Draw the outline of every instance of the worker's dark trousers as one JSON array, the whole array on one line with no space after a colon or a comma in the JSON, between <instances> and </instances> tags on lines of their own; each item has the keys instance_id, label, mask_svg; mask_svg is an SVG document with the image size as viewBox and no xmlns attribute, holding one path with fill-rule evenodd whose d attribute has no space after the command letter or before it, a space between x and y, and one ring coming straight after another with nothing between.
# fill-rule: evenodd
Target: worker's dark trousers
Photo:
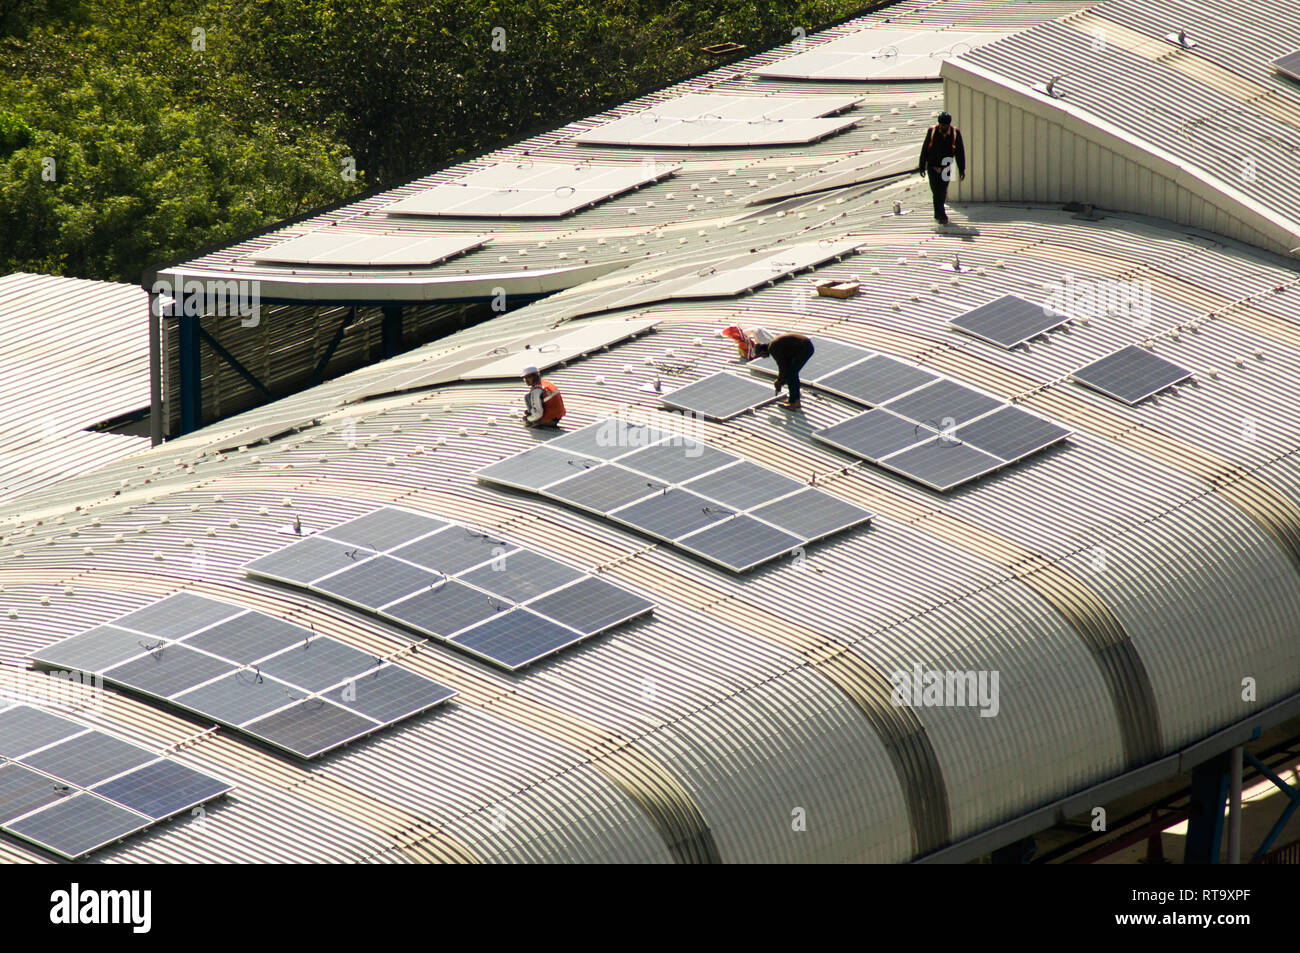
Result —
<instances>
[{"instance_id":1,"label":"worker's dark trousers","mask_svg":"<svg viewBox=\"0 0 1300 953\"><path fill-rule=\"evenodd\" d=\"M814 353L814 346L809 342L806 352L803 355L793 358L786 376L786 382L788 389L788 400L793 403L800 402L801 388L799 373Z\"/></svg>"},{"instance_id":2,"label":"worker's dark trousers","mask_svg":"<svg viewBox=\"0 0 1300 953\"><path fill-rule=\"evenodd\" d=\"M929 182L932 193L935 219L940 222L947 222L945 204L949 183L944 177L942 168L938 171L932 166L928 171Z\"/></svg>"}]
</instances>

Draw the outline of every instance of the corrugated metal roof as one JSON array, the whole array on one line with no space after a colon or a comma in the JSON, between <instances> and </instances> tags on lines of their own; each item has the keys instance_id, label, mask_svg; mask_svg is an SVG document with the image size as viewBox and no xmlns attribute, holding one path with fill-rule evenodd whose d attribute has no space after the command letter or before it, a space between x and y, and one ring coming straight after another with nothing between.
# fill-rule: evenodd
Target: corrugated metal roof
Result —
<instances>
[{"instance_id":1,"label":"corrugated metal roof","mask_svg":"<svg viewBox=\"0 0 1300 953\"><path fill-rule=\"evenodd\" d=\"M0 671L18 681L24 654L183 587L293 620L380 655L408 642L377 619L241 575L243 563L285 545L292 517L320 529L389 502L472 524L594 570L658 603L655 615L513 676L434 645L400 662L461 692L450 704L305 767L137 700L109 693L91 719L158 747L184 743L179 755L240 785L202 824L174 822L91 858L107 861L773 861L905 860L984 830L1167 754L1300 690L1300 434L1289 423L1300 411L1300 277L1290 263L1238 244L1138 216L1082 221L1051 207L985 205L954 208L953 217L979 233L937 233L927 224L925 187L913 180L831 193L788 215L710 231L713 244L683 251L672 266L778 241L855 240L858 254L736 299L647 305L619 313L659 319L656 330L548 373L565 394L573 427L621 412L699 437L876 512L872 526L810 547L806 554L739 577L566 507L475 483L474 470L533 444L509 414L523 399L517 382L472 381L378 399L392 376L490 342L545 334L626 275L598 281L55 486L21 507L0 504ZM734 347L716 332L734 322L831 336L906 358L1016 401L1076 430L1065 445L944 496L815 444L807 434L858 412L842 400L809 394L800 416L768 408L719 425L667 415L641 386L653 376L685 382L734 365ZM1068 274L1076 281L1150 281L1152 311L1145 326L1101 313L1011 352L948 330L946 318L1010 292L1040 301ZM1195 371L1196 381L1130 408L1067 381L1070 370L1139 340ZM984 719L971 707L903 707L891 702L890 674L913 668L999 672L999 714ZM1029 4L911 5L913 10L1007 22ZM848 300L809 297L809 280L859 276L863 293ZM571 221L574 243L604 213L598 206ZM1258 703L1241 702L1241 678L1258 678ZM4 841L6 859L48 859ZM240 449L240 434L268 436L270 442ZM960 253L963 273L939 268Z\"/></svg>"}]
</instances>

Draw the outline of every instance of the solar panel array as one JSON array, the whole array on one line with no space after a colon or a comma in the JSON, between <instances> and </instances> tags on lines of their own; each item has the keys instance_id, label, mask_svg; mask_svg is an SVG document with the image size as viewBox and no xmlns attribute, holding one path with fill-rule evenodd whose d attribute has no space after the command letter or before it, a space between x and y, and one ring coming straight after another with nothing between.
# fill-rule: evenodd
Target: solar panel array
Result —
<instances>
[{"instance_id":1,"label":"solar panel array","mask_svg":"<svg viewBox=\"0 0 1300 953\"><path fill-rule=\"evenodd\" d=\"M1300 83L1300 49L1271 61L1272 65L1280 72L1294 80Z\"/></svg>"},{"instance_id":2,"label":"solar panel array","mask_svg":"<svg viewBox=\"0 0 1300 953\"><path fill-rule=\"evenodd\" d=\"M40 666L94 673L110 684L166 702L305 759L314 758L386 726L439 705L455 695L455 690L329 637L264 614L183 591L117 619L61 641L30 656Z\"/></svg>"},{"instance_id":3,"label":"solar panel array","mask_svg":"<svg viewBox=\"0 0 1300 953\"><path fill-rule=\"evenodd\" d=\"M733 572L744 572L815 541L869 521L873 513L704 443L611 417L476 471L479 481L531 492L595 514L658 539Z\"/></svg>"},{"instance_id":4,"label":"solar panel array","mask_svg":"<svg viewBox=\"0 0 1300 953\"><path fill-rule=\"evenodd\" d=\"M652 611L655 604L600 578L463 525L392 507L384 507L260 558L244 567L249 575L296 586L367 611L513 671Z\"/></svg>"},{"instance_id":5,"label":"solar panel array","mask_svg":"<svg viewBox=\"0 0 1300 953\"><path fill-rule=\"evenodd\" d=\"M800 375L807 385L874 409L827 428L811 432L815 439L902 475L943 493L1055 444L1069 435L1071 431L1002 400L916 365L840 341L813 336L814 353ZM768 358L748 365L762 373L775 374L775 364Z\"/></svg>"},{"instance_id":6,"label":"solar panel array","mask_svg":"<svg viewBox=\"0 0 1300 953\"><path fill-rule=\"evenodd\" d=\"M491 236L449 235L430 237L415 237L404 235L368 235L327 230L312 232L300 237L279 243L253 253L251 257L263 262L320 266L348 266L365 267L388 266L429 266L480 247L488 241Z\"/></svg>"},{"instance_id":7,"label":"solar panel array","mask_svg":"<svg viewBox=\"0 0 1300 953\"><path fill-rule=\"evenodd\" d=\"M803 195L870 181L889 176L915 172L917 165L917 148L911 144L890 149L875 150L850 156L760 191L747 198L746 205L760 204L798 195Z\"/></svg>"},{"instance_id":8,"label":"solar panel array","mask_svg":"<svg viewBox=\"0 0 1300 953\"><path fill-rule=\"evenodd\" d=\"M1129 345L1070 374L1073 380L1129 405L1134 405L1162 390L1191 377L1192 372L1143 348Z\"/></svg>"},{"instance_id":9,"label":"solar panel array","mask_svg":"<svg viewBox=\"0 0 1300 953\"><path fill-rule=\"evenodd\" d=\"M708 376L671 392L663 398L662 403L665 407L697 414L710 419L724 421L776 399L772 389L767 383L751 377L743 377L723 371Z\"/></svg>"},{"instance_id":10,"label":"solar panel array","mask_svg":"<svg viewBox=\"0 0 1300 953\"><path fill-rule=\"evenodd\" d=\"M471 172L451 182L434 186L384 208L385 214L472 217L558 217L600 202L643 185L663 179L680 170L680 166L596 166L585 164L547 164L527 162L497 164Z\"/></svg>"},{"instance_id":11,"label":"solar panel array","mask_svg":"<svg viewBox=\"0 0 1300 953\"><path fill-rule=\"evenodd\" d=\"M949 323L953 328L1008 350L1061 326L1069 321L1069 317L1042 305L1037 305L1017 296L1009 294L951 319Z\"/></svg>"},{"instance_id":12,"label":"solar panel array","mask_svg":"<svg viewBox=\"0 0 1300 953\"><path fill-rule=\"evenodd\" d=\"M161 821L229 792L233 785L100 731L28 705L0 707L0 828L72 861Z\"/></svg>"},{"instance_id":13,"label":"solar panel array","mask_svg":"<svg viewBox=\"0 0 1300 953\"><path fill-rule=\"evenodd\" d=\"M941 63L945 57L956 56L1004 37L1009 34L942 30L905 30L867 29L852 33L754 70L755 74L769 78L831 80L905 80L938 79Z\"/></svg>"},{"instance_id":14,"label":"solar panel array","mask_svg":"<svg viewBox=\"0 0 1300 953\"><path fill-rule=\"evenodd\" d=\"M573 138L578 144L681 148L708 148L807 143L823 138L854 125L858 119L849 117L825 118L828 114L851 108L858 102L857 97L791 97L691 94L667 101L601 125Z\"/></svg>"}]
</instances>

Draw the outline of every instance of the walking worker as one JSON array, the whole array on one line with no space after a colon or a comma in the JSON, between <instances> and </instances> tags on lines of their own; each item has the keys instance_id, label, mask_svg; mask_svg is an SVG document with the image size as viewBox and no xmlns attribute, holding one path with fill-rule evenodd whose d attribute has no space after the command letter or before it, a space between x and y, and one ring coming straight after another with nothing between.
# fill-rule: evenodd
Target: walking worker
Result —
<instances>
[{"instance_id":1,"label":"walking worker","mask_svg":"<svg viewBox=\"0 0 1300 953\"><path fill-rule=\"evenodd\" d=\"M954 167L961 180L965 178L965 153L961 133L952 123L950 114L942 111L937 118L937 124L928 130L921 151L918 172L923 176L928 175L932 195L935 220L942 225L950 224L944 207L948 188L954 174Z\"/></svg>"},{"instance_id":2,"label":"walking worker","mask_svg":"<svg viewBox=\"0 0 1300 953\"><path fill-rule=\"evenodd\" d=\"M799 373L814 353L814 347L809 337L796 333L786 333L775 337L768 343L758 343L755 349L757 358L771 357L777 365L778 376L775 382L775 391L779 394L783 385L788 386L788 399L781 406L787 409L796 410L800 409L800 384Z\"/></svg>"},{"instance_id":3,"label":"walking worker","mask_svg":"<svg viewBox=\"0 0 1300 953\"><path fill-rule=\"evenodd\" d=\"M558 427L560 420L566 412L562 396L557 388L547 380L543 379L535 365L528 365L523 370L523 378L529 389L525 399L526 411L524 422L526 427Z\"/></svg>"}]
</instances>

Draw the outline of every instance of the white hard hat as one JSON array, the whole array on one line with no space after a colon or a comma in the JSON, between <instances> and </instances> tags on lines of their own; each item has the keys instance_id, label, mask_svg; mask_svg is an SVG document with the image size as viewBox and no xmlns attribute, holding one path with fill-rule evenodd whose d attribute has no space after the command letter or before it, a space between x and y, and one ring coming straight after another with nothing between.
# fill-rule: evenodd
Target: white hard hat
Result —
<instances>
[{"instance_id":1,"label":"white hard hat","mask_svg":"<svg viewBox=\"0 0 1300 953\"><path fill-rule=\"evenodd\" d=\"M522 374L525 377L538 374L539 372L537 366L532 364L528 364L523 367Z\"/></svg>"}]
</instances>

